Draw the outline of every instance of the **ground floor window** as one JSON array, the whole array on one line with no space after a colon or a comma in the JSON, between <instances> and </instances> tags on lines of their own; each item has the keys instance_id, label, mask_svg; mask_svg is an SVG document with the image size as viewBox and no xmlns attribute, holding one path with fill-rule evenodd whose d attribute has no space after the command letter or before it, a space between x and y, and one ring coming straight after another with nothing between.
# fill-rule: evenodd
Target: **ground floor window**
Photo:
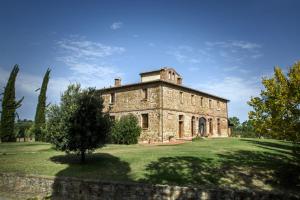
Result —
<instances>
[{"instance_id":1,"label":"ground floor window","mask_svg":"<svg viewBox=\"0 0 300 200\"><path fill-rule=\"evenodd\" d=\"M143 129L147 129L149 125L148 116L148 114L142 114L142 127Z\"/></svg>"}]
</instances>

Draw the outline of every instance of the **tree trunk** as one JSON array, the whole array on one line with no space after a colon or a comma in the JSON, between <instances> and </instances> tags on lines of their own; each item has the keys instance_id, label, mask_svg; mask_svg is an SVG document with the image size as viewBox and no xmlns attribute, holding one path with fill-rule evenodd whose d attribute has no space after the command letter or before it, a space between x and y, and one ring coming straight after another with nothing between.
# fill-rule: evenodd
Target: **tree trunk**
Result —
<instances>
[{"instance_id":1,"label":"tree trunk","mask_svg":"<svg viewBox=\"0 0 300 200\"><path fill-rule=\"evenodd\" d=\"M81 152L81 163L85 163L85 151L83 149Z\"/></svg>"}]
</instances>

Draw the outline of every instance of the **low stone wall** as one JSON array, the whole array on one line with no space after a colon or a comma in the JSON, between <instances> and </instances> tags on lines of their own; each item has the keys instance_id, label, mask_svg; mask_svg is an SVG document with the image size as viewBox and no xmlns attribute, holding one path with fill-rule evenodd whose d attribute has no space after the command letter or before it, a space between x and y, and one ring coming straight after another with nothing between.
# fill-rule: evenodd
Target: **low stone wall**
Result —
<instances>
[{"instance_id":1,"label":"low stone wall","mask_svg":"<svg viewBox=\"0 0 300 200\"><path fill-rule=\"evenodd\" d=\"M49 177L8 174L0 173L0 191L22 196L21 200L30 197L28 196L42 198L51 196L51 199L78 199L83 200L106 199L146 199L144 200L153 199L201 199L205 200L224 199L234 199L238 200L247 199L258 199L271 200L282 199L286 200L293 199L300 199L299 196L281 193L242 190L224 189L217 188L215 189L207 189L199 187L184 187L161 185L154 185L138 183L134 183L92 180L61 177Z\"/></svg>"}]
</instances>

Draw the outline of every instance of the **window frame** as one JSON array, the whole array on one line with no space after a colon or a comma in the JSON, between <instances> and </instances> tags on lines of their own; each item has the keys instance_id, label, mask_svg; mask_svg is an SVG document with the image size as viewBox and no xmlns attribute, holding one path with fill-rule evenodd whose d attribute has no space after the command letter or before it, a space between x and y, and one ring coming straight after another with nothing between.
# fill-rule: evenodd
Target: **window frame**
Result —
<instances>
[{"instance_id":1,"label":"window frame","mask_svg":"<svg viewBox=\"0 0 300 200\"><path fill-rule=\"evenodd\" d=\"M141 125L142 129L148 129L149 127L149 114L147 113L142 113L141 116ZM145 119L146 116L146 121L144 121Z\"/></svg>"}]
</instances>

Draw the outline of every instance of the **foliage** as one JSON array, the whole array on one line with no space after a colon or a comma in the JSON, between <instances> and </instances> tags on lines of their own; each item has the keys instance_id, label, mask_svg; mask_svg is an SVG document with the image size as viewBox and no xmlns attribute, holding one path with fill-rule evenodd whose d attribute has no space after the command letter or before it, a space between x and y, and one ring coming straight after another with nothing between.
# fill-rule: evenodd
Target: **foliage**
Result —
<instances>
[{"instance_id":1,"label":"foliage","mask_svg":"<svg viewBox=\"0 0 300 200\"><path fill-rule=\"evenodd\" d=\"M83 163L85 159L85 152L88 150L93 150L100 147L104 145L107 139L108 134L110 130L110 119L108 115L104 115L102 111L103 107L103 100L97 94L96 90L92 88L88 88L90 89L83 90L76 102L78 107L70 119L70 129L68 133L68 150L73 151L79 151L81 154L81 159Z\"/></svg>"},{"instance_id":2,"label":"foliage","mask_svg":"<svg viewBox=\"0 0 300 200\"><path fill-rule=\"evenodd\" d=\"M112 128L111 135L111 139L113 143L118 144L136 144L141 133L141 128L138 123L138 119L133 114L129 114L121 117L120 120L116 120Z\"/></svg>"},{"instance_id":3,"label":"foliage","mask_svg":"<svg viewBox=\"0 0 300 200\"><path fill-rule=\"evenodd\" d=\"M38 99L38 100L35 117L35 132L36 138L34 138L38 141L44 141L45 137L46 136L41 134L43 134L43 130L42 130L45 125L45 119L46 101L46 95L47 87L51 70L49 69L47 69L43 79L42 86L40 89L40 93Z\"/></svg>"},{"instance_id":4,"label":"foliage","mask_svg":"<svg viewBox=\"0 0 300 200\"><path fill-rule=\"evenodd\" d=\"M32 126L33 124L34 123L30 120L29 120L23 119L25 120L18 120L16 124L15 125L15 130L16 134L15 134L17 138L26 138L28 133L28 132Z\"/></svg>"},{"instance_id":5,"label":"foliage","mask_svg":"<svg viewBox=\"0 0 300 200\"><path fill-rule=\"evenodd\" d=\"M249 138L253 138L260 137L260 135L255 132L253 125L251 120L247 120L242 123L240 123L240 121L238 117L230 117L229 120L231 124L233 124L232 132L231 136L237 137Z\"/></svg>"},{"instance_id":6,"label":"foliage","mask_svg":"<svg viewBox=\"0 0 300 200\"><path fill-rule=\"evenodd\" d=\"M15 133L15 129L14 131L15 125L16 109L20 107L24 97L22 98L18 101L15 100L15 83L17 75L19 71L19 69L18 65L15 65L12 70L10 74L9 78L5 87L4 90L2 102L1 123L0 131L1 135L1 140L6 142L15 141L16 138Z\"/></svg>"},{"instance_id":7,"label":"foliage","mask_svg":"<svg viewBox=\"0 0 300 200\"><path fill-rule=\"evenodd\" d=\"M55 145L56 149L61 150L63 151L67 149L67 139L71 124L70 123L70 119L76 110L78 106L77 107L76 101L79 97L81 89L79 84L73 84L68 86L67 90L62 94L61 99L60 105L51 105L47 110L47 118L48 118L46 126L47 132L47 136L50 140L51 143Z\"/></svg>"},{"instance_id":8,"label":"foliage","mask_svg":"<svg viewBox=\"0 0 300 200\"><path fill-rule=\"evenodd\" d=\"M110 128L110 118L102 112L103 106L103 101L97 93L95 89L90 88L85 90L81 90L79 85L70 85L61 98L61 103L59 106L55 105L49 108L48 117L47 130L50 136L50 141L55 144L56 148L63 151L81 153L81 162L85 162L85 154L87 151L91 151L104 145Z\"/></svg>"},{"instance_id":9,"label":"foliage","mask_svg":"<svg viewBox=\"0 0 300 200\"><path fill-rule=\"evenodd\" d=\"M233 125L233 129L237 129L240 125L240 121L239 118L234 116L235 117L230 117L229 120L232 125Z\"/></svg>"},{"instance_id":10,"label":"foliage","mask_svg":"<svg viewBox=\"0 0 300 200\"><path fill-rule=\"evenodd\" d=\"M261 91L260 97L252 97L248 104L253 107L253 111L249 112L249 118L253 123L254 128L256 132L262 135L269 137L280 139L284 139L296 142L300 142L300 86L300 62L297 62L290 68L286 77L278 66L274 68L274 75L270 78L263 78L262 83L266 89Z\"/></svg>"}]
</instances>

